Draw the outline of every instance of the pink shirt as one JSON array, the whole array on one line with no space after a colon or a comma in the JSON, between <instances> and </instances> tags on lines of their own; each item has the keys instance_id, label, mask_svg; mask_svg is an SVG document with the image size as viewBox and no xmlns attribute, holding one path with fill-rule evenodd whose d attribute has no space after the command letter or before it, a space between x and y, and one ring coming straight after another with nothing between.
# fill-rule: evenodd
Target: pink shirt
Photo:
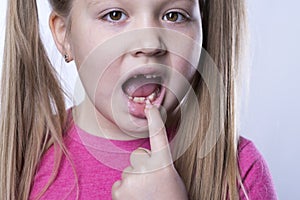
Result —
<instances>
[{"instance_id":1,"label":"pink shirt","mask_svg":"<svg viewBox=\"0 0 300 200\"><path fill-rule=\"evenodd\" d=\"M71 163L64 157L63 157L57 177L53 183L44 194L41 199L50 200L65 199L72 200L76 199L77 191L79 199L89 200L92 199L111 200L111 188L114 182L121 178L122 170L130 165L129 158L132 151L139 147L149 148L149 143L148 139L139 139L131 141L123 141L109 140L91 135L85 132L73 125L68 132L65 141L66 147L68 148L78 179L78 187L76 181ZM239 148L239 163L241 170L242 179L246 190L249 196L250 200L270 200L277 199L268 168L264 160L251 141L240 137ZM54 163L54 149L52 145L44 155L34 179L34 183L30 195L30 200L34 198L47 182L50 178ZM245 198L241 191L241 200Z\"/></svg>"}]
</instances>

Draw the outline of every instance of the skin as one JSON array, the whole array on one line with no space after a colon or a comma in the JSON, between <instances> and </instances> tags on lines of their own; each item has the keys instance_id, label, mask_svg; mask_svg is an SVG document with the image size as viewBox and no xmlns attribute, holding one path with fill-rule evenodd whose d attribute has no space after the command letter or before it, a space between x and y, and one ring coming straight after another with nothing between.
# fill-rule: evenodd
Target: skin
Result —
<instances>
[{"instance_id":1,"label":"skin","mask_svg":"<svg viewBox=\"0 0 300 200\"><path fill-rule=\"evenodd\" d=\"M150 106L145 109L146 119L137 118L128 114L127 102L122 89L122 84L133 72L147 70L164 74L164 83L167 90L164 99L163 107L168 110L173 110L177 102L176 97L187 91L182 82L191 80L196 70L184 57L170 53L175 40L167 41L175 32L190 38L196 42L201 44L201 20L198 0L176 0L172 1L166 0L146 0L142 2L138 0L104 0L100 1L84 0L74 0L70 17L72 24L68 31L69 20L52 11L49 21L51 30L57 47L62 55L68 54L70 60L74 60L86 91L87 97L82 104L76 107L74 118L78 126L87 132L98 136L121 140L129 140L142 137L150 137L151 151L143 149L138 149L131 154L131 165L123 171L122 179L113 184L112 193L112 199L188 199L183 182L173 166L163 121L158 109L154 106ZM125 44L118 42L111 46L101 47L116 42L119 36L128 33L137 33L128 37L135 39L128 43L121 37ZM107 66L98 64L106 61L96 59L108 58L112 52L116 54ZM187 55L192 54L193 50L190 46L183 47L179 50ZM165 35L155 29L148 28L155 28L169 30ZM134 30L148 29L140 34ZM115 119L114 113L118 114L118 119ZM97 65L92 62L95 57ZM161 65L169 67L164 69Z\"/></svg>"},{"instance_id":2,"label":"skin","mask_svg":"<svg viewBox=\"0 0 300 200\"><path fill-rule=\"evenodd\" d=\"M188 199L187 193L184 184L173 165L172 157L171 155L166 132L158 110L156 107L153 106L145 110L149 125L150 139L151 151L139 148L131 154L131 165L124 170L122 174L122 180L116 181L112 187L112 200L130 199L134 200L141 199L166 200L164 199L184 200Z\"/></svg>"}]
</instances>

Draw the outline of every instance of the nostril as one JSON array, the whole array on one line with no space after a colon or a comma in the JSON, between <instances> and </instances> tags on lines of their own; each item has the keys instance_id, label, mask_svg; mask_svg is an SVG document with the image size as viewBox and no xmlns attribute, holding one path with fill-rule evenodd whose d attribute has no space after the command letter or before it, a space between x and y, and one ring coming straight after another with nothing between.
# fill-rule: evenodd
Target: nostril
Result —
<instances>
[{"instance_id":1,"label":"nostril","mask_svg":"<svg viewBox=\"0 0 300 200\"><path fill-rule=\"evenodd\" d=\"M166 54L166 50L165 49L153 48L145 48L136 50L133 52L134 56L138 56L136 57L141 56L161 56L165 54Z\"/></svg>"},{"instance_id":2,"label":"nostril","mask_svg":"<svg viewBox=\"0 0 300 200\"><path fill-rule=\"evenodd\" d=\"M164 49L158 49L154 52L154 56L161 56L165 54L166 54L167 51Z\"/></svg>"}]
</instances>

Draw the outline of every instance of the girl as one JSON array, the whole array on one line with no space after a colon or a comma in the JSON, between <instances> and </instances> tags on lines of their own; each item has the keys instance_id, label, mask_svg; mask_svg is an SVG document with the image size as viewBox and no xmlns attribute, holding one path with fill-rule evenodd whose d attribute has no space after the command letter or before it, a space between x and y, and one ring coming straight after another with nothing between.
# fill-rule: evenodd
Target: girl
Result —
<instances>
[{"instance_id":1,"label":"girl","mask_svg":"<svg viewBox=\"0 0 300 200\"><path fill-rule=\"evenodd\" d=\"M193 199L276 199L270 176L264 161L251 142L239 136L236 129L236 93L240 54L242 49L243 29L245 25L244 1L240 0L161 0L157 1L145 0L49 0L53 10L49 20L50 27L57 47L67 62L74 61L76 65L87 96L81 104L66 111L64 101L64 95L40 38L36 0L10 0L8 4L7 24L3 70L1 104L1 185L0 190L1 199ZM218 68L218 73L205 70L213 68L209 59L205 56L197 66L201 46L207 51ZM201 56L206 55L202 49Z\"/></svg>"}]
</instances>

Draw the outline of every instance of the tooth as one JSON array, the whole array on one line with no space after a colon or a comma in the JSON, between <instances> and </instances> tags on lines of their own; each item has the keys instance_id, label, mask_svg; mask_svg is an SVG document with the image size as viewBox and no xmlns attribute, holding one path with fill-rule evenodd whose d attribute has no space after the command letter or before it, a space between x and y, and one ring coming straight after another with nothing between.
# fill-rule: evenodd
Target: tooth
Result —
<instances>
[{"instance_id":1,"label":"tooth","mask_svg":"<svg viewBox=\"0 0 300 200\"><path fill-rule=\"evenodd\" d=\"M146 101L146 105L150 105L151 103L148 98Z\"/></svg>"},{"instance_id":2,"label":"tooth","mask_svg":"<svg viewBox=\"0 0 300 200\"><path fill-rule=\"evenodd\" d=\"M133 97L132 96L128 96L129 99L132 100L133 100Z\"/></svg>"},{"instance_id":3,"label":"tooth","mask_svg":"<svg viewBox=\"0 0 300 200\"><path fill-rule=\"evenodd\" d=\"M135 74L133 78L137 78L137 74L136 76Z\"/></svg>"},{"instance_id":4,"label":"tooth","mask_svg":"<svg viewBox=\"0 0 300 200\"><path fill-rule=\"evenodd\" d=\"M147 99L151 101L153 101L155 99L156 95L156 93L154 92L148 96Z\"/></svg>"},{"instance_id":5,"label":"tooth","mask_svg":"<svg viewBox=\"0 0 300 200\"><path fill-rule=\"evenodd\" d=\"M134 102L139 103L143 103L144 102L146 98L144 97L134 97L133 100Z\"/></svg>"},{"instance_id":6,"label":"tooth","mask_svg":"<svg viewBox=\"0 0 300 200\"><path fill-rule=\"evenodd\" d=\"M148 79L152 78L152 75L146 75L144 76Z\"/></svg>"},{"instance_id":7,"label":"tooth","mask_svg":"<svg viewBox=\"0 0 300 200\"><path fill-rule=\"evenodd\" d=\"M152 75L153 79L154 78L158 77L156 75Z\"/></svg>"}]
</instances>

